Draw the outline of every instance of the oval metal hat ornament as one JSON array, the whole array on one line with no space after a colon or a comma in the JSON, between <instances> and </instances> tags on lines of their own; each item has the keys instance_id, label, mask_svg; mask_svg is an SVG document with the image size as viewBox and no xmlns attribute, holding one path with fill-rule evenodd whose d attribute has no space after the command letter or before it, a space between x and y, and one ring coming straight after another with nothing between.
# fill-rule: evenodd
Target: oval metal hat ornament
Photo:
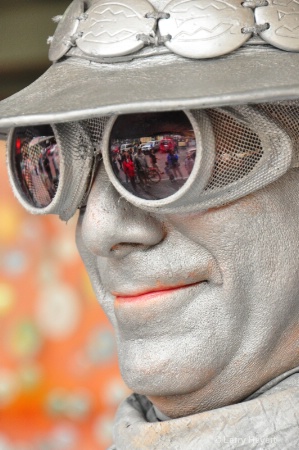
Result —
<instances>
[{"instance_id":1,"label":"oval metal hat ornament","mask_svg":"<svg viewBox=\"0 0 299 450\"><path fill-rule=\"evenodd\" d=\"M255 8L255 16L257 25L268 23L269 27L268 29L259 33L264 40L275 47L288 51L299 51L299 3L295 0L282 0L278 1L274 0L268 0L268 6Z\"/></svg>"},{"instance_id":2,"label":"oval metal hat ornament","mask_svg":"<svg viewBox=\"0 0 299 450\"><path fill-rule=\"evenodd\" d=\"M250 38L249 34L242 33L242 28L250 27L254 26L254 15L251 9L242 6L243 0L204 0L200 1L196 0L173 0L164 8L163 12L168 13L171 17L159 20L159 30L162 35L171 35L171 39L164 43L170 50L179 55L191 58L210 58L220 56L229 53L243 45Z\"/></svg>"},{"instance_id":3,"label":"oval metal hat ornament","mask_svg":"<svg viewBox=\"0 0 299 450\"><path fill-rule=\"evenodd\" d=\"M73 45L71 38L76 32L79 25L79 18L84 11L84 4L82 0L74 0L71 4L67 9L62 17L59 22L53 37L51 43L49 50L49 59L54 62L57 61L65 55Z\"/></svg>"},{"instance_id":4,"label":"oval metal hat ornament","mask_svg":"<svg viewBox=\"0 0 299 450\"><path fill-rule=\"evenodd\" d=\"M121 56L129 54L139 50L144 46L144 42L137 40L137 34L149 34L153 33L156 24L156 20L152 18L146 18L146 14L155 12L153 6L145 0L125 0L123 1L103 0L94 3L92 7L86 12L87 18L81 22L78 30L83 35L77 39L76 44L81 51L89 55L105 57Z\"/></svg>"}]
</instances>

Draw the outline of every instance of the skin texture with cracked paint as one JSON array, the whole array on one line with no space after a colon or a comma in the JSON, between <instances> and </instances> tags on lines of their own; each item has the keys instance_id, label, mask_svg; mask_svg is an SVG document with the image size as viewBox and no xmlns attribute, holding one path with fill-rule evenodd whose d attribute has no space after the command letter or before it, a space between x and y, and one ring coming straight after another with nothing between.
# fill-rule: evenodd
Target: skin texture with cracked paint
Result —
<instances>
[{"instance_id":1,"label":"skin texture with cracked paint","mask_svg":"<svg viewBox=\"0 0 299 450\"><path fill-rule=\"evenodd\" d=\"M104 167L100 167L94 182L85 211L81 213L77 230L77 244L100 302L115 328L121 372L125 381L131 389L148 397L160 411L170 417L179 417L239 402L277 375L299 365L299 301L299 287L297 282L299 273L299 211L298 198L299 194L298 171L292 170L279 180L265 188L226 206L209 210L203 213L160 215L151 214L131 205L121 198L109 182Z\"/></svg>"}]
</instances>

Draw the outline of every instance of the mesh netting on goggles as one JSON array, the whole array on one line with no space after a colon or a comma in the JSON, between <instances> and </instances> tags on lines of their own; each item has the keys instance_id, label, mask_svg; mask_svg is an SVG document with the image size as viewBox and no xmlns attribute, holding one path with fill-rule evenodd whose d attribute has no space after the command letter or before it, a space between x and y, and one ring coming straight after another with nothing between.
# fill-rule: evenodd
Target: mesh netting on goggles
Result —
<instances>
[{"instance_id":1,"label":"mesh netting on goggles","mask_svg":"<svg viewBox=\"0 0 299 450\"><path fill-rule=\"evenodd\" d=\"M214 140L214 158L213 167L210 178L204 189L197 197L197 209L194 200L194 208L188 210L203 210L211 207L223 205L242 197L263 187L274 181L284 174L287 170L298 166L299 130L299 101L285 101L258 105L242 105L233 107L209 109L205 111L212 125ZM205 151L213 153L212 148L212 139L208 136L203 139ZM189 209L181 206L182 212ZM195 112L200 115L200 110Z\"/></svg>"}]
</instances>

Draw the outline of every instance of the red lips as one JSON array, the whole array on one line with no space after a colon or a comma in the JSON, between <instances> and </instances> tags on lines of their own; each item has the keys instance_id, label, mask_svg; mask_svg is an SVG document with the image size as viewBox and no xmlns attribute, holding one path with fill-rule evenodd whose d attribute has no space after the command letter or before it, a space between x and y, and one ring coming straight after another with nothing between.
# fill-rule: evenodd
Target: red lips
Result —
<instances>
[{"instance_id":1,"label":"red lips","mask_svg":"<svg viewBox=\"0 0 299 450\"><path fill-rule=\"evenodd\" d=\"M195 285L200 284L207 280L203 280L203 281L191 284L185 285L171 286L166 286L161 289L161 285L159 288L141 292L134 294L123 294L112 292L112 295L116 296L116 301L120 303L130 302L143 301L154 299L171 293L183 289L188 288Z\"/></svg>"}]
</instances>

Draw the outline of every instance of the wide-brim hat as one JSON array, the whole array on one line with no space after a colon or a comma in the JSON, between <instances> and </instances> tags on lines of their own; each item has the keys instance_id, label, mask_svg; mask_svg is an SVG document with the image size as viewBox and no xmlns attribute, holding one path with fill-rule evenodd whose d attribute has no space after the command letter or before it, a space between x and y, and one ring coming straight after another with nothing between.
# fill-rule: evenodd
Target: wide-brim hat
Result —
<instances>
[{"instance_id":1,"label":"wide-brim hat","mask_svg":"<svg viewBox=\"0 0 299 450\"><path fill-rule=\"evenodd\" d=\"M232 0L228 2L217 0L126 0L120 3L112 0L93 0L87 1L75 0L62 17L55 18L59 23L51 43L49 55L53 64L45 74L25 89L0 103L0 129L23 125L62 122L113 114L202 108L293 99L299 97L299 25L296 21L299 16L299 4L291 2L285 7L277 7L273 2Z\"/></svg>"}]
</instances>

